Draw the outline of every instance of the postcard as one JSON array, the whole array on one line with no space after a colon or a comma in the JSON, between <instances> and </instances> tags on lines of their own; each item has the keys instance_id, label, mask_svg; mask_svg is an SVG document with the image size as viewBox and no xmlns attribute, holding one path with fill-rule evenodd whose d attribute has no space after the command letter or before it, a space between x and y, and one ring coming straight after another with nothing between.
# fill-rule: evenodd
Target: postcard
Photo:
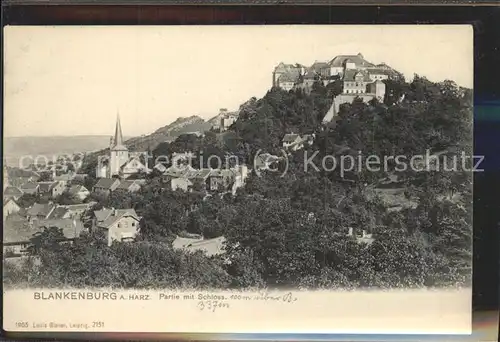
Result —
<instances>
[{"instance_id":1,"label":"postcard","mask_svg":"<svg viewBox=\"0 0 500 342\"><path fill-rule=\"evenodd\" d=\"M5 42L3 170L3 281L4 329L8 331L73 332L299 333L414 334L467 334L471 333L472 223L472 174L481 171L482 158L472 153L473 31L470 25L313 25L225 26L5 26Z\"/></svg>"}]
</instances>

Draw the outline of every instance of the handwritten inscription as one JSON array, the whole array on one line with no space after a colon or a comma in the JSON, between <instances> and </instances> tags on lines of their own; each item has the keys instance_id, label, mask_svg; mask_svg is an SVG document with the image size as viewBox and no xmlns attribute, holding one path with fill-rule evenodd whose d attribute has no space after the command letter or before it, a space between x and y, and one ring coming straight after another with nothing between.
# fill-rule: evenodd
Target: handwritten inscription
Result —
<instances>
[{"instance_id":1,"label":"handwritten inscription","mask_svg":"<svg viewBox=\"0 0 500 342\"><path fill-rule=\"evenodd\" d=\"M293 303L297 301L297 297L295 297L291 291L283 294L272 294L266 291L261 291L263 292L248 294L243 293L233 294L223 294L201 293L182 294L174 293L159 293L157 298L161 300L180 301L196 301L197 308L201 311L212 312L222 309L228 309L231 307L231 303L235 302L266 301L289 304Z\"/></svg>"},{"instance_id":2,"label":"handwritten inscription","mask_svg":"<svg viewBox=\"0 0 500 342\"><path fill-rule=\"evenodd\" d=\"M230 307L228 302L214 301L207 300L209 301L199 301L197 305L200 310L203 311L215 312L218 309L226 309Z\"/></svg>"}]
</instances>

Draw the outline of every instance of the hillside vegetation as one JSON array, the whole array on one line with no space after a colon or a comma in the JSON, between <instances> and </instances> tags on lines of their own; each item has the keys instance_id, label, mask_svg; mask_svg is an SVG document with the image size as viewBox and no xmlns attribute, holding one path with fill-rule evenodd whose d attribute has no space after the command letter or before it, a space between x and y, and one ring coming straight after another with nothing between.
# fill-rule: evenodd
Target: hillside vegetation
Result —
<instances>
[{"instance_id":1,"label":"hillside vegetation","mask_svg":"<svg viewBox=\"0 0 500 342\"><path fill-rule=\"evenodd\" d=\"M471 173L460 170L449 172L441 170L420 172L398 171L395 163L380 172L352 171L341 174L339 170L305 169L304 155L318 151L319 158L326 155L371 154L380 156L425 154L426 150L470 151L472 134L472 98L470 90L458 87L452 82L433 83L420 76L411 81L387 82L387 95L384 103L372 102L368 104L357 101L342 106L337 120L325 127L320 123L331 103L333 89L316 84L311 94L272 89L261 99L252 99L242 106L240 118L221 139L211 133L202 138L180 136L173 142L160 144L152 153L171 153L188 149L196 153L234 154L249 164L259 149L278 154L284 133L316 133L314 144L290 155L287 171L282 164L281 172L264 172L261 178L253 174L236 196L213 197L203 201L204 195L195 191L191 193L160 191L159 179L152 175L143 189L135 194L114 194L106 199L97 197L98 207L133 208L142 216L140 241L132 244L117 244L109 248L102 246L97 236L87 236L71 247L49 244L51 232L47 231L42 242L38 241L41 266L24 265L23 271L7 268L5 284L29 283L46 285L101 286L152 288L185 286L229 288L254 287L355 288L364 287L389 288L471 286L472 240ZM181 232L199 233L208 238L224 235L227 240L227 257L208 259L198 254L185 254L171 250L169 242ZM414 200L417 206L390 210L379 195L370 196L370 189L377 188L380 180L396 174L407 198ZM359 238L363 231L373 233L371 243Z\"/></svg>"}]
</instances>

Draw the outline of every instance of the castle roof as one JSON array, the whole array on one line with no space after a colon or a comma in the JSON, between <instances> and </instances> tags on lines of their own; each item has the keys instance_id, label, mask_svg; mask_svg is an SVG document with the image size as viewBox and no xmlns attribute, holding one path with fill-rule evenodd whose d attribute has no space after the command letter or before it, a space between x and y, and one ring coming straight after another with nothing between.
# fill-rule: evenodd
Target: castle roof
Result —
<instances>
[{"instance_id":1,"label":"castle roof","mask_svg":"<svg viewBox=\"0 0 500 342\"><path fill-rule=\"evenodd\" d=\"M365 60L361 54L357 54L359 55L341 55L337 56L333 59L329 63L331 67L340 67L344 66L344 65L347 59L348 60L353 63L358 67L368 67L373 66L373 64Z\"/></svg>"}]
</instances>

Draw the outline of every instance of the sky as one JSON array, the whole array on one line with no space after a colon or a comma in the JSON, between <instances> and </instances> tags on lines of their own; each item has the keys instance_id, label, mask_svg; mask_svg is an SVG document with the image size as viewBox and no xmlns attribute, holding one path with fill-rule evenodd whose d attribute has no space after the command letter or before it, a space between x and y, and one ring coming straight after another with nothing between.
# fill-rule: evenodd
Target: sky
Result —
<instances>
[{"instance_id":1,"label":"sky","mask_svg":"<svg viewBox=\"0 0 500 342\"><path fill-rule=\"evenodd\" d=\"M311 65L315 60L328 61L338 55L362 53L367 60L376 64L384 62L402 73L409 79L416 73L433 81L452 80L462 86L473 88L473 29L467 25L409 25L403 26L381 25L373 26L363 25L284 25L264 26L8 26L4 28L4 136L40 136L113 135L117 112L120 114L122 129L125 136L148 134L180 117L196 115L206 119L217 115L219 108L238 109L239 105L252 97L262 97L271 87L273 68L281 62Z\"/></svg>"}]
</instances>

